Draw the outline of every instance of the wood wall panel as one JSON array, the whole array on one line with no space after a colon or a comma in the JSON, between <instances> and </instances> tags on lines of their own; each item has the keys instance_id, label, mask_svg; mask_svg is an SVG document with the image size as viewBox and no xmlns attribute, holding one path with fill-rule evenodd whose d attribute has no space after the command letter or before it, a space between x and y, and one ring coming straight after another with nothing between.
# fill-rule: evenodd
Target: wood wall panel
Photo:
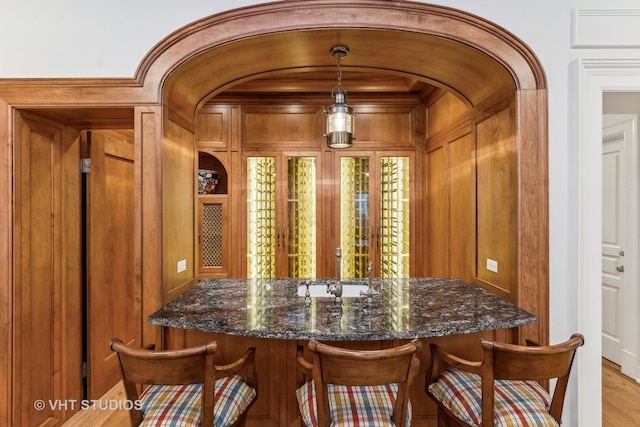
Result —
<instances>
[{"instance_id":1,"label":"wood wall panel","mask_svg":"<svg viewBox=\"0 0 640 427\"><path fill-rule=\"evenodd\" d=\"M196 117L196 138L198 146L202 148L214 148L223 149L229 147L230 143L230 107L222 106L204 106Z\"/></svg>"},{"instance_id":2,"label":"wood wall panel","mask_svg":"<svg viewBox=\"0 0 640 427\"><path fill-rule=\"evenodd\" d=\"M65 168L71 163L78 165L80 153L77 134L34 117L26 119L17 114L15 186L15 202L14 267L15 271L14 310L13 425L27 425L56 424L65 419L70 408L53 407L47 402L65 399L81 398L79 368L80 337L79 312L80 289L79 250L79 169L74 173ZM44 410L35 409L35 401L44 401Z\"/></svg>"},{"instance_id":3,"label":"wood wall panel","mask_svg":"<svg viewBox=\"0 0 640 427\"><path fill-rule=\"evenodd\" d=\"M24 262L21 267L21 284L18 298L20 309L20 334L16 375L17 382L20 386L20 394L23 405L18 409L22 425L38 425L60 418L59 411L49 409L40 412L28 407L27 403L40 399L45 400L59 396L61 391L59 354L61 350L60 345L61 320L59 311L61 306L60 295L61 289L59 255L49 256L60 253L60 239L56 204L60 201L53 198L60 192L60 180L55 170L59 165L60 135L57 130L45 130L32 123L22 133L29 146L24 145L21 160L22 176L21 209L23 214L22 231L22 255Z\"/></svg>"},{"instance_id":4,"label":"wood wall panel","mask_svg":"<svg viewBox=\"0 0 640 427\"><path fill-rule=\"evenodd\" d=\"M0 97L0 156L0 205L0 259L5 267L0 274L0 346L4 347L7 351L0 351L0 396L6 396L0 400L0 420L10 420L11 408L13 394L11 365L14 352L12 328L14 320L12 307L13 301L12 289L13 281L13 266L11 262L13 255L12 235L13 223L12 208L13 192L13 164L12 151L13 139L9 138L10 130L9 118L12 117L13 111L4 100Z\"/></svg>"},{"instance_id":5,"label":"wood wall panel","mask_svg":"<svg viewBox=\"0 0 640 427\"><path fill-rule=\"evenodd\" d=\"M195 260L195 237L198 231L195 224L196 212L196 151L193 133L171 120L166 120L164 132L162 167L163 199L162 211L163 229L163 262L162 266L163 276L163 297L164 303L170 301L188 289L195 283L197 275L197 266ZM177 266L180 261L186 261L186 267L184 271L178 272Z\"/></svg>"},{"instance_id":6,"label":"wood wall panel","mask_svg":"<svg viewBox=\"0 0 640 427\"><path fill-rule=\"evenodd\" d=\"M232 197L229 204L230 208L230 230L229 234L230 242L230 256L229 277L239 277L246 265L246 259L243 259L240 254L242 253L247 241L242 239L242 230L245 225L243 220L237 218L242 218L243 213L246 208L246 201L243 201L241 197ZM241 178L245 175L241 172L243 165L243 161L240 154L236 151L231 153L231 166L230 171L231 181L230 194L243 194L246 190L245 183Z\"/></svg>"},{"instance_id":7,"label":"wood wall panel","mask_svg":"<svg viewBox=\"0 0 640 427\"><path fill-rule=\"evenodd\" d=\"M134 243L136 256L135 263L135 274L136 280L141 280L142 297L142 345L161 342L161 328L150 324L146 321L147 317L160 308L163 300L162 271L163 260L162 253L162 219L158 214L162 208L162 144L161 133L162 107L137 107L135 113L135 143L134 147L135 157L134 163L135 175L134 201L135 205L134 231L136 236ZM176 203L181 200L177 198Z\"/></svg>"},{"instance_id":8,"label":"wood wall panel","mask_svg":"<svg viewBox=\"0 0 640 427\"><path fill-rule=\"evenodd\" d=\"M474 267L475 243L475 199L476 201L474 174L474 149L472 136L468 134L449 143L449 168L448 172L449 184L449 216L448 220L449 238L449 266L448 275L452 277L458 277L471 282L475 274Z\"/></svg>"},{"instance_id":9,"label":"wood wall panel","mask_svg":"<svg viewBox=\"0 0 640 427\"><path fill-rule=\"evenodd\" d=\"M83 384L77 368L82 364L82 325L77 320L81 314L83 301L81 293L82 271L83 270L81 248L81 213L79 207L81 203L81 175L77 167L79 161L81 141L78 130L65 126L62 131L61 170L63 186L61 204L63 218L62 223L62 241L63 265L61 270L63 287L62 302L62 321L63 327L62 340L63 344L62 355L63 366L62 377L63 396L70 399L80 399L83 394ZM75 412L71 407L63 413L63 419L67 419Z\"/></svg>"},{"instance_id":10,"label":"wood wall panel","mask_svg":"<svg viewBox=\"0 0 640 427\"><path fill-rule=\"evenodd\" d=\"M134 149L132 131L87 131L87 144L89 148L92 168L86 177L88 185L87 196L87 296L88 322L88 359L91 370L88 383L88 399L98 399L120 380L120 369L116 354L109 347L110 340L116 336L131 345L140 346L140 292L135 281L134 268Z\"/></svg>"},{"instance_id":11,"label":"wood wall panel","mask_svg":"<svg viewBox=\"0 0 640 427\"><path fill-rule=\"evenodd\" d=\"M368 148L373 147L386 149L411 148L415 145L414 134L414 130L413 107L379 107L361 107L354 110L355 114L354 134L357 141L353 144L363 148Z\"/></svg>"},{"instance_id":12,"label":"wood wall panel","mask_svg":"<svg viewBox=\"0 0 640 427\"><path fill-rule=\"evenodd\" d=\"M324 131L320 127L320 119L321 109L314 106L253 106L242 108L240 135L242 147L263 148L271 149L275 146L287 146L293 145L297 147L303 144L307 148L318 148Z\"/></svg>"},{"instance_id":13,"label":"wood wall panel","mask_svg":"<svg viewBox=\"0 0 640 427\"><path fill-rule=\"evenodd\" d=\"M517 288L517 255L518 251L517 236L517 175L516 148L514 130L514 121L511 109L505 109L477 124L477 273L478 280L493 288L495 293L511 302L516 304ZM487 258L498 262L498 273L489 271L486 267Z\"/></svg>"},{"instance_id":14,"label":"wood wall panel","mask_svg":"<svg viewBox=\"0 0 640 427\"><path fill-rule=\"evenodd\" d=\"M497 99L498 104L486 104L486 111L462 110L463 104L452 95L446 94L434 100L428 110L429 137L427 141L427 180L429 243L425 250L430 261L430 275L443 275L460 277L473 282L512 302L516 303L518 241L517 228L517 173L514 118L507 99ZM498 261L498 273L489 271L486 267L487 259ZM473 132L472 122L477 122Z\"/></svg>"},{"instance_id":15,"label":"wood wall panel","mask_svg":"<svg viewBox=\"0 0 640 427\"><path fill-rule=\"evenodd\" d=\"M525 108L516 110L516 127L520 129L521 139L518 143L519 204L518 223L518 305L538 316L539 320L538 324L521 327L521 336L531 337L538 342L546 342L548 336L549 318L549 300L548 279L549 275L548 208L548 178L547 113L547 91L521 91L518 96L526 105L539 105L540 111ZM541 143L536 141L546 141Z\"/></svg>"},{"instance_id":16,"label":"wood wall panel","mask_svg":"<svg viewBox=\"0 0 640 427\"><path fill-rule=\"evenodd\" d=\"M428 112L428 124L427 134L430 136L434 136L441 132L445 131L450 125L450 124L455 122L461 117L469 113L469 107L461 101L454 95L445 91L441 96L434 100L433 104L429 105Z\"/></svg>"},{"instance_id":17,"label":"wood wall panel","mask_svg":"<svg viewBox=\"0 0 640 427\"><path fill-rule=\"evenodd\" d=\"M428 275L444 277L448 275L448 240L447 226L448 222L447 171L447 157L446 148L442 147L427 153L427 180L426 187L427 191L428 231L427 246L426 250L429 267Z\"/></svg>"},{"instance_id":18,"label":"wood wall panel","mask_svg":"<svg viewBox=\"0 0 640 427\"><path fill-rule=\"evenodd\" d=\"M298 147L302 144L306 148L316 148L324 144L325 118L322 106L304 105L276 106L268 105L243 106L240 132L242 148L263 148L272 149L279 146L285 147L294 144ZM354 134L358 145L364 149L388 149L413 148L415 144L414 114L415 106L369 106L361 106L355 114Z\"/></svg>"}]
</instances>

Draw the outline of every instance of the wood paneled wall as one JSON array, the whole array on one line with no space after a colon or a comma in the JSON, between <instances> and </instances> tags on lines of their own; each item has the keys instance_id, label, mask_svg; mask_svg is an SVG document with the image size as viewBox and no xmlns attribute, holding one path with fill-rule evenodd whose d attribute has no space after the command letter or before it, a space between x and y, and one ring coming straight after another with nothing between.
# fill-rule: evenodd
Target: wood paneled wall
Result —
<instances>
[{"instance_id":1,"label":"wood paneled wall","mask_svg":"<svg viewBox=\"0 0 640 427\"><path fill-rule=\"evenodd\" d=\"M11 308L13 304L13 265L10 261L13 256L12 230L14 221L12 203L14 197L12 193L13 185L13 174L7 172L13 168L13 160L9 155L14 142L8 136L14 129L9 123L10 114L0 114L0 150L8 156L0 156L0 170L6 170L6 173L0 173L0 260L4 260L5 267L0 274L0 326L0 344L7 350L0 353L0 395L6 398L0 400L0 420L7 420L7 425L10 418L13 394L12 357L14 353L13 336L13 312ZM0 111L10 111L8 104L4 99L0 98Z\"/></svg>"},{"instance_id":2,"label":"wood paneled wall","mask_svg":"<svg viewBox=\"0 0 640 427\"><path fill-rule=\"evenodd\" d=\"M295 147L299 149L319 148L320 138L323 132L320 126L320 117L321 109L316 106L300 105L275 106L253 106L241 108L241 120L240 129L233 129L232 133L238 130L242 148L263 149L272 149L280 147Z\"/></svg>"},{"instance_id":3,"label":"wood paneled wall","mask_svg":"<svg viewBox=\"0 0 640 427\"><path fill-rule=\"evenodd\" d=\"M163 293L162 300L165 304L170 301L193 285L197 276L197 264L195 260L195 249L197 230L195 222L196 216L196 178L197 174L196 165L197 153L195 149L194 132L170 119L165 120L163 147L162 170L162 179L163 197L162 201L163 237L162 245L163 253L162 269L163 273ZM178 263L184 263L184 270L178 271Z\"/></svg>"},{"instance_id":4,"label":"wood paneled wall","mask_svg":"<svg viewBox=\"0 0 640 427\"><path fill-rule=\"evenodd\" d=\"M427 246L424 250L428 255L429 267L428 274L434 276L456 276L472 282L513 303L517 303L517 178L517 163L515 141L515 122L509 96L500 99L481 110L468 108L451 94L443 94L428 104L428 133L425 164L426 175L425 189L427 196ZM497 261L497 272L487 268L487 260Z\"/></svg>"},{"instance_id":5,"label":"wood paneled wall","mask_svg":"<svg viewBox=\"0 0 640 427\"><path fill-rule=\"evenodd\" d=\"M134 220L134 233L140 237L135 240L135 270L141 274L133 280L141 280L134 286L142 288L142 345L162 342L161 328L150 324L146 321L147 317L156 311L162 305L163 289L163 279L162 275L163 255L162 239L164 223L160 221L149 221L148 218L157 218L158 212L162 212L162 144L157 142L161 140L162 130L162 108L157 106L150 107L136 107L135 112L135 143L134 147L135 153L135 185L134 192L136 207L136 212Z\"/></svg>"},{"instance_id":6,"label":"wood paneled wall","mask_svg":"<svg viewBox=\"0 0 640 427\"><path fill-rule=\"evenodd\" d=\"M508 107L490 116L476 124L477 202L477 281L499 296L516 304L517 292L517 232L516 228L517 222L516 212L517 204L517 169L513 114ZM488 259L497 261L497 271L490 271L487 266Z\"/></svg>"},{"instance_id":7,"label":"wood paneled wall","mask_svg":"<svg viewBox=\"0 0 640 427\"><path fill-rule=\"evenodd\" d=\"M71 407L52 407L51 401L82 398L82 386L79 371L81 363L81 325L79 321L81 294L80 234L77 226L80 222L80 198L79 143L78 132L36 117L16 114L16 127L14 183L15 187L14 248L14 307L13 398L9 403L13 405L13 425L41 425L47 423L55 424L64 419Z\"/></svg>"}]
</instances>

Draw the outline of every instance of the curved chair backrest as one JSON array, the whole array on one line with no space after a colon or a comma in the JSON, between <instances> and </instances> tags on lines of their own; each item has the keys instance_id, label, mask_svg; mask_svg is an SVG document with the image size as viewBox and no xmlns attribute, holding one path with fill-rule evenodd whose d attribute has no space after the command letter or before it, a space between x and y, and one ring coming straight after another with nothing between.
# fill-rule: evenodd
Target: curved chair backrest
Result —
<instances>
[{"instance_id":1,"label":"curved chair backrest","mask_svg":"<svg viewBox=\"0 0 640 427\"><path fill-rule=\"evenodd\" d=\"M202 425L213 425L214 387L216 376L213 357L217 347L216 342L186 349L159 351L135 348L128 346L118 339L112 339L111 348L118 354L125 391L128 400L133 402L139 399L136 384L152 385L159 384L169 385L202 383ZM131 405L130 415L133 425L138 425L143 419L141 411L135 405Z\"/></svg>"},{"instance_id":2,"label":"curved chair backrest","mask_svg":"<svg viewBox=\"0 0 640 427\"><path fill-rule=\"evenodd\" d=\"M216 342L184 349L158 351L147 349L134 348L126 345L120 340L116 338L111 341L111 349L117 353L120 363L122 377L127 399L132 402L139 400L137 384L148 385L169 385L202 384L201 393L201 421L203 426L214 426L214 410L216 402L215 389L217 379L244 372L247 385L257 391L257 380L254 363L255 348L249 348L240 358L229 364L219 365L214 365L214 355L217 349ZM130 415L133 426L142 422L143 416L137 405L131 405ZM246 420L246 413L256 399L255 395L234 425L242 425Z\"/></svg>"},{"instance_id":3,"label":"curved chair backrest","mask_svg":"<svg viewBox=\"0 0 640 427\"><path fill-rule=\"evenodd\" d=\"M544 346L533 345L523 346L486 340L481 341L484 353L484 359L480 369L480 375L482 379L482 397L483 425L493 425L494 389L494 380L530 380L543 381L557 378L549 413L560 423L567 386L576 349L584 344L584 337L580 334L573 334L568 341L556 345Z\"/></svg>"},{"instance_id":4,"label":"curved chair backrest","mask_svg":"<svg viewBox=\"0 0 640 427\"><path fill-rule=\"evenodd\" d=\"M313 363L312 374L316 389L316 400L318 411L318 421L321 426L330 424L330 415L328 391L328 384L333 384L349 386L371 386L398 383L398 391L392 418L395 425L404 427L409 401L409 393L413 381L419 370L419 361L417 353L423 345L420 340L416 339L404 345L387 349L370 351L352 350L336 347L311 340L308 345L313 355Z\"/></svg>"}]
</instances>

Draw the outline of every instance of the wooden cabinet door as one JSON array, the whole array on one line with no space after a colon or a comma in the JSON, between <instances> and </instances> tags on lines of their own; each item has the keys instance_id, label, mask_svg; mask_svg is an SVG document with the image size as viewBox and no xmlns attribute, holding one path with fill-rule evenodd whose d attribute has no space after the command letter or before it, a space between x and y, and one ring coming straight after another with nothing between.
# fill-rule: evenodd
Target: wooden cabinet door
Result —
<instances>
[{"instance_id":1,"label":"wooden cabinet door","mask_svg":"<svg viewBox=\"0 0 640 427\"><path fill-rule=\"evenodd\" d=\"M78 407L64 402L82 399L82 383L80 375L81 355L81 303L80 244L80 173L79 169L80 149L78 131L29 115L16 113L15 160L13 175L15 189L13 241L14 252L13 339L13 359L10 374L12 396L3 396L7 405L12 405L12 425L22 426L59 425Z\"/></svg>"},{"instance_id":2,"label":"wooden cabinet door","mask_svg":"<svg viewBox=\"0 0 640 427\"><path fill-rule=\"evenodd\" d=\"M356 278L367 277L370 267L373 277L409 277L411 273L411 257L414 223L411 219L414 214L411 207L413 203L413 154L406 152L357 152L349 150L338 154L334 172L335 194L339 197L338 208L333 218L335 229L340 231L339 244L341 251L341 278Z\"/></svg>"},{"instance_id":3,"label":"wooden cabinet door","mask_svg":"<svg viewBox=\"0 0 640 427\"><path fill-rule=\"evenodd\" d=\"M198 198L198 245L197 249L198 267L200 278L213 277L228 277L230 260L228 196L225 194L220 195L200 195Z\"/></svg>"},{"instance_id":4,"label":"wooden cabinet door","mask_svg":"<svg viewBox=\"0 0 640 427\"><path fill-rule=\"evenodd\" d=\"M89 134L89 148L91 160L91 172L87 174L87 241L87 316L88 326L87 339L90 373L88 380L88 399L97 399L121 379L117 357L108 344L116 336L128 344L138 345L141 324L140 303L140 290L134 288L133 240L134 206L134 169L132 136L113 131L94 131Z\"/></svg>"},{"instance_id":5,"label":"wooden cabinet door","mask_svg":"<svg viewBox=\"0 0 640 427\"><path fill-rule=\"evenodd\" d=\"M244 164L243 186L246 203L246 220L244 224L244 233L246 244L246 277L294 277L315 278L318 271L318 238L320 230L319 197L318 185L320 181L319 152L251 152L244 155Z\"/></svg>"}]
</instances>

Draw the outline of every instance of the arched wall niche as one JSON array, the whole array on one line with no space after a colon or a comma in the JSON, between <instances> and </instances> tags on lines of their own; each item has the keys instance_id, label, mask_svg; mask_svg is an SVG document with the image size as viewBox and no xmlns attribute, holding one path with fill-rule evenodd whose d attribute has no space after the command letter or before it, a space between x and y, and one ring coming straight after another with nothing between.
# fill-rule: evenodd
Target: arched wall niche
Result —
<instances>
[{"instance_id":1,"label":"arched wall niche","mask_svg":"<svg viewBox=\"0 0 640 427\"><path fill-rule=\"evenodd\" d=\"M473 108L496 96L512 96L517 168L517 304L539 316L540 323L525 328L527 337L548 343L548 199L547 166L547 96L544 72L534 53L520 40L500 27L479 17L455 9L419 3L375 0L347 2L312 0L269 3L230 11L201 20L176 32L157 45L142 62L136 77L149 89L155 87L165 109L188 127L193 126L196 114L206 101L227 88L266 75L320 69L335 66L327 51L338 42L348 44L352 52L344 65L354 70L372 70L410 75L453 93Z\"/></svg>"},{"instance_id":2,"label":"arched wall niche","mask_svg":"<svg viewBox=\"0 0 640 427\"><path fill-rule=\"evenodd\" d=\"M228 176L226 162L222 160L214 153L209 153L205 151L198 151L198 170L212 170L218 173L218 184L217 182L215 193L220 194L227 194L228 190Z\"/></svg>"}]
</instances>

